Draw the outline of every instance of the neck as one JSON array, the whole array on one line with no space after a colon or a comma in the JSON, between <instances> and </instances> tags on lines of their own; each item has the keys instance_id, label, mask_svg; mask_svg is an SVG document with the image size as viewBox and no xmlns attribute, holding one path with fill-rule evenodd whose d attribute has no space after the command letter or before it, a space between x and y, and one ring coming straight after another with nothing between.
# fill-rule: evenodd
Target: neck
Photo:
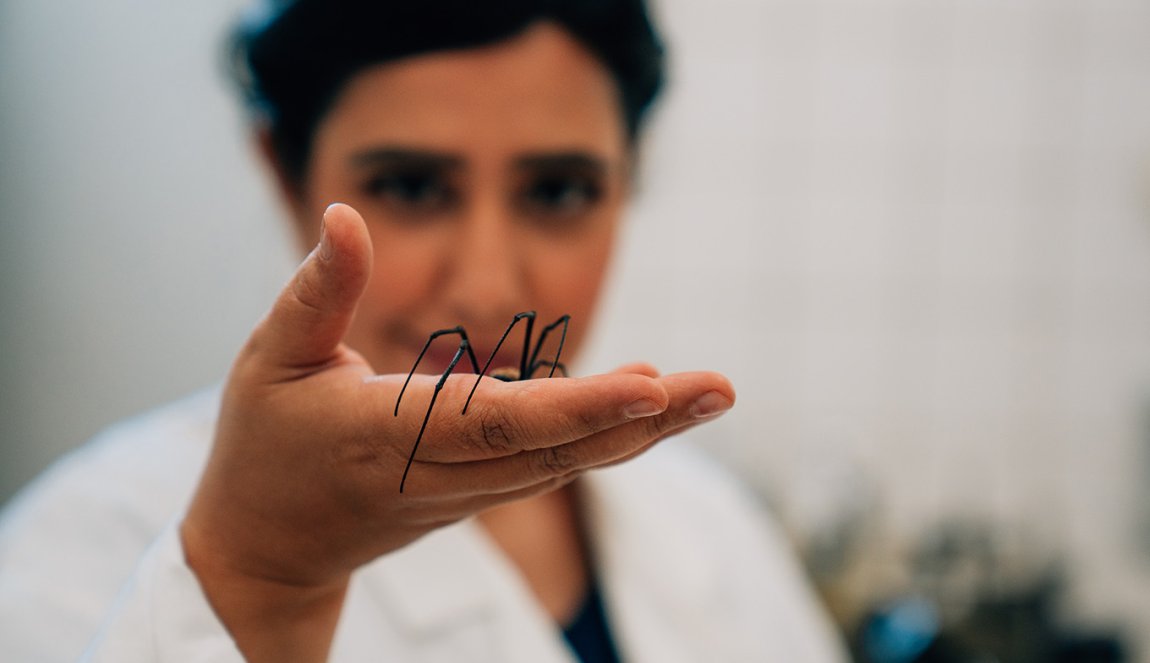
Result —
<instances>
[{"instance_id":1,"label":"neck","mask_svg":"<svg viewBox=\"0 0 1150 663\"><path fill-rule=\"evenodd\" d=\"M573 619L586 595L590 576L583 531L580 521L576 488L569 485L555 491L497 507L480 514L479 521L493 540L516 566L544 609L559 625L566 625Z\"/></svg>"}]
</instances>

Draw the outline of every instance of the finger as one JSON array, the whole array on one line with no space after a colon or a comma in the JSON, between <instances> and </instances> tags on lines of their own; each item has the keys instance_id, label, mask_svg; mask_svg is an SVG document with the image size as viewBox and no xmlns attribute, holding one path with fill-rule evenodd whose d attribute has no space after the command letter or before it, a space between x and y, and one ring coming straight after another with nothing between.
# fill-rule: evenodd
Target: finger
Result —
<instances>
[{"instance_id":1,"label":"finger","mask_svg":"<svg viewBox=\"0 0 1150 663\"><path fill-rule=\"evenodd\" d=\"M646 444L650 444L716 418L733 407L736 397L735 391L729 380L721 374L713 372L686 372L661 377L657 380L666 388L669 400L666 409L658 415L633 421L625 425L610 429L573 443L591 446L603 444L607 447L640 449ZM612 461L625 458L627 453L608 459Z\"/></svg>"},{"instance_id":2,"label":"finger","mask_svg":"<svg viewBox=\"0 0 1150 663\"><path fill-rule=\"evenodd\" d=\"M546 379L507 383L492 379L483 379L466 414L461 414L461 409L474 382L466 376L453 376L446 381L442 393L437 399L418 453L418 460L447 463L475 461L513 455L527 450L563 445L638 418L653 416L663 411L669 402L666 390L657 380L642 375L615 373L582 378ZM395 430L399 439L415 440L422 420L407 413L425 411L434 389L435 377L416 375L411 381L400 412L407 415ZM373 384L391 384L391 379L375 379Z\"/></svg>"},{"instance_id":3,"label":"finger","mask_svg":"<svg viewBox=\"0 0 1150 663\"><path fill-rule=\"evenodd\" d=\"M626 373L644 375L648 377L656 378L660 376L659 370L648 362L633 362L621 366L613 370L612 373Z\"/></svg>"},{"instance_id":4,"label":"finger","mask_svg":"<svg viewBox=\"0 0 1150 663\"><path fill-rule=\"evenodd\" d=\"M464 481L464 485L456 487L456 492L470 496L463 506L452 507L445 512L459 515L443 517L456 520L489 507L552 491L569 483L588 471L609 467L627 462L643 454L665 439L676 436L710 420L704 419L692 421L669 430L642 446L624 455L545 479L536 484L520 485L517 481L515 487L503 492L484 492L493 486L484 483L484 473L479 471ZM431 487L442 487L453 481L444 473L439 475L439 481L431 480L426 483ZM447 465L448 471L456 477L471 470L457 465ZM434 492L430 501L441 502L445 495L441 492ZM427 463L432 474L445 466L435 463ZM418 501L421 496L417 493L410 496Z\"/></svg>"},{"instance_id":5,"label":"finger","mask_svg":"<svg viewBox=\"0 0 1150 663\"><path fill-rule=\"evenodd\" d=\"M661 414L642 421L633 422L629 427L607 432L608 435L635 436L648 439L652 443L714 419L731 409L736 401L736 393L729 380L721 374L712 372L687 372L665 376L659 380L666 388L670 399L667 409Z\"/></svg>"},{"instance_id":6,"label":"finger","mask_svg":"<svg viewBox=\"0 0 1150 663\"><path fill-rule=\"evenodd\" d=\"M648 448L657 441L694 425L716 418L734 404L735 394L730 382L718 373L676 373L658 380L667 390L669 402L665 412L653 416L629 421L568 443L525 451L517 454L488 460L453 463L420 461L413 469L412 476L419 476L422 489L441 493L492 493L523 489L551 479L622 461Z\"/></svg>"},{"instance_id":7,"label":"finger","mask_svg":"<svg viewBox=\"0 0 1150 663\"><path fill-rule=\"evenodd\" d=\"M646 445L620 458L610 460L601 464L594 466L588 469L600 469L626 463L648 451L660 442L669 438L680 435L697 426L707 423L712 418L705 418L696 420L668 429Z\"/></svg>"},{"instance_id":8,"label":"finger","mask_svg":"<svg viewBox=\"0 0 1150 663\"><path fill-rule=\"evenodd\" d=\"M731 384L725 377L715 373L699 374L687 373L669 376L671 402L664 414L641 423L649 428L645 435L651 435L652 439L629 453L592 466L585 469L599 469L627 462L644 453L665 439L679 435L695 427L709 422L717 418L734 406L735 393ZM693 381L697 377L702 377L706 380L701 386ZM631 434L630 430L622 433Z\"/></svg>"},{"instance_id":9,"label":"finger","mask_svg":"<svg viewBox=\"0 0 1150 663\"><path fill-rule=\"evenodd\" d=\"M351 207L335 203L325 211L320 242L299 267L249 341L248 349L278 367L292 368L311 367L325 363L333 357L351 321L356 305L366 286L371 269L371 247L369 235L361 216Z\"/></svg>"}]
</instances>

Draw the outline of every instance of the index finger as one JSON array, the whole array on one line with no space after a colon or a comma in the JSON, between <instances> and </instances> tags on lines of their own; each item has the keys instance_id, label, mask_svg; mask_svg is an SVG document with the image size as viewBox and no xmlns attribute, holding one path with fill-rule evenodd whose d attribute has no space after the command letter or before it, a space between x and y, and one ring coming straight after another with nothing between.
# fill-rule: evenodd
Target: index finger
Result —
<instances>
[{"instance_id":1,"label":"index finger","mask_svg":"<svg viewBox=\"0 0 1150 663\"><path fill-rule=\"evenodd\" d=\"M498 495L516 491L529 490L592 468L621 462L642 452L658 440L702 422L711 420L733 404L735 396L730 381L718 373L701 371L669 375L659 380L670 396L670 404L662 414L621 423L568 443L528 450L512 455L471 462L441 463L425 461L415 465L421 477L415 495Z\"/></svg>"},{"instance_id":2,"label":"index finger","mask_svg":"<svg viewBox=\"0 0 1150 663\"><path fill-rule=\"evenodd\" d=\"M484 377L466 413L462 414L462 407L474 383L474 376L452 376L446 381L429 417L417 461L449 463L492 459L541 448L561 445L636 419L657 415L665 410L669 402L668 390L656 379L638 374L615 373L588 377L540 379L507 383ZM432 395L435 379L431 376L415 376L404 398L403 407L425 412ZM408 415L396 432L415 445L421 421Z\"/></svg>"}]
</instances>

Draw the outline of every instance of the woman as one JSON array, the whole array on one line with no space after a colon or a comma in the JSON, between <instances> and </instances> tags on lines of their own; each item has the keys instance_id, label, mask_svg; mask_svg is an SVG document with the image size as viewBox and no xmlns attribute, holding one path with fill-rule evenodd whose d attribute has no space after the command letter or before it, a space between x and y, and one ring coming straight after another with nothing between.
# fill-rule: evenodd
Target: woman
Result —
<instances>
[{"instance_id":1,"label":"woman","mask_svg":"<svg viewBox=\"0 0 1150 663\"><path fill-rule=\"evenodd\" d=\"M735 402L729 382L706 371L664 376L642 363L594 377L504 383L484 378L466 414L460 413L474 379L416 376L395 408L406 375L432 331L462 325L483 358L518 311L536 310L544 322L571 315L563 361L576 359L593 313L629 188L642 118L661 81L660 49L639 1L369 3L299 0L268 15L240 38L244 84L260 114L256 132L303 249L313 249L239 355L220 397L182 404L119 429L45 478L6 519L3 570L8 589L0 590L4 640L19 643L23 655L43 658L56 639L88 637L108 615L91 655L96 660L464 660L521 661L826 660L837 656L825 625L789 560L730 480L680 448L602 472L586 472L636 457L660 440L718 416ZM441 373L456 353L451 337L433 345L420 370ZM399 485L432 394L438 398L402 493ZM495 359L496 366L518 363L510 343ZM114 608L110 594L127 576L127 588ZM76 531L77 510L92 530Z\"/></svg>"}]
</instances>

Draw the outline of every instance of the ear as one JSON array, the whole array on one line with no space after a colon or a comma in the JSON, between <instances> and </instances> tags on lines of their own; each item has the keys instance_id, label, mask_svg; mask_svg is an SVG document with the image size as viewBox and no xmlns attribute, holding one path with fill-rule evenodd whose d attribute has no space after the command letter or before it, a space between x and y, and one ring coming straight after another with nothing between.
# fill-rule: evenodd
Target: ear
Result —
<instances>
[{"instance_id":1,"label":"ear","mask_svg":"<svg viewBox=\"0 0 1150 663\"><path fill-rule=\"evenodd\" d=\"M305 217L306 209L304 202L305 196L300 183L288 173L275 148L270 129L265 125L259 125L253 131L253 140L259 158L273 179L276 192L295 220L300 222Z\"/></svg>"},{"instance_id":2,"label":"ear","mask_svg":"<svg viewBox=\"0 0 1150 663\"><path fill-rule=\"evenodd\" d=\"M642 153L641 143L634 141L627 148L620 179L623 189L624 201L631 202L635 197L640 184Z\"/></svg>"}]
</instances>

